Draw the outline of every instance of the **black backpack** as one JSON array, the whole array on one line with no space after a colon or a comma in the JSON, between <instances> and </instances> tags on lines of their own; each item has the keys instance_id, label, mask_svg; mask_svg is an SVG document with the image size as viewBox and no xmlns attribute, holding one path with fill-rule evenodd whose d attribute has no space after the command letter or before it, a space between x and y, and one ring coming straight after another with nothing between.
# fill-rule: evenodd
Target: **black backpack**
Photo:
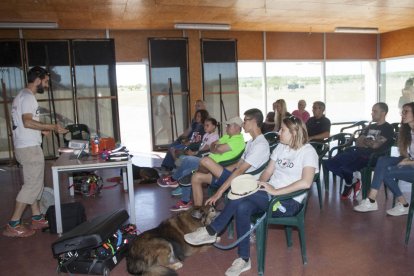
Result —
<instances>
[{"instance_id":1,"label":"black backpack","mask_svg":"<svg viewBox=\"0 0 414 276\"><path fill-rule=\"evenodd\" d=\"M74 228L78 225L86 221L86 215L84 206L79 202L69 203L61 204L62 226L63 232L66 232ZM52 233L57 233L56 225L55 206L54 204L48 208L46 212L45 217L49 224L49 227L43 230L48 230Z\"/></svg>"}]
</instances>

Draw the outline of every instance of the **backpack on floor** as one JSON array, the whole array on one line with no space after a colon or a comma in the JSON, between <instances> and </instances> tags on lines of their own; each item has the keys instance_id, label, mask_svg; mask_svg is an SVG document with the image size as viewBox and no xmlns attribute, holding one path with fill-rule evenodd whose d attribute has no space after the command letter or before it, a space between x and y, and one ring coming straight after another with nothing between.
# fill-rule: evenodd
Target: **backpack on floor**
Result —
<instances>
[{"instance_id":1,"label":"backpack on floor","mask_svg":"<svg viewBox=\"0 0 414 276\"><path fill-rule=\"evenodd\" d=\"M79 202L69 203L61 204L62 223L62 227L63 233L68 231L74 228L78 225L86 221L86 215L84 206ZM52 233L57 233L56 219L55 212L55 205L51 205L46 212L45 217L48 221L49 227L43 230L48 230Z\"/></svg>"}]
</instances>

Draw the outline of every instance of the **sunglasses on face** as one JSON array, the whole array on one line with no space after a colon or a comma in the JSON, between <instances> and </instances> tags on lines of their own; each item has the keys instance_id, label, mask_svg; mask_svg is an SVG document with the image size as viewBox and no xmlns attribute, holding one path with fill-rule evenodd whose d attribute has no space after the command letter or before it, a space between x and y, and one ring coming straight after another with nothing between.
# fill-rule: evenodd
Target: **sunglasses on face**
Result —
<instances>
[{"instance_id":1,"label":"sunglasses on face","mask_svg":"<svg viewBox=\"0 0 414 276\"><path fill-rule=\"evenodd\" d=\"M300 122L300 121L301 120L296 117L292 115L286 118L289 120L297 126Z\"/></svg>"}]
</instances>

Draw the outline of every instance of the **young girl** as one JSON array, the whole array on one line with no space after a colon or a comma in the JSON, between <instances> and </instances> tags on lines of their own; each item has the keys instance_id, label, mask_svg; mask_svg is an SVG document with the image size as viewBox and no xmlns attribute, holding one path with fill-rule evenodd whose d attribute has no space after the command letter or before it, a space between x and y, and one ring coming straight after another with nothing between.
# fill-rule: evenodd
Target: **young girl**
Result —
<instances>
[{"instance_id":1,"label":"young girl","mask_svg":"<svg viewBox=\"0 0 414 276\"><path fill-rule=\"evenodd\" d=\"M366 212L378 210L378 205L376 199L381 183L384 183L394 195L397 200L395 207L387 210L387 214L393 216L408 215L409 206L398 185L398 180L402 180L410 182L414 182L414 101L403 105L401 116L402 117L401 126L399 131L398 146L401 157L381 157L378 161L375 168L374 175L369 194L367 198L362 200L360 204L354 207L354 210L358 212Z\"/></svg>"},{"instance_id":2,"label":"young girl","mask_svg":"<svg viewBox=\"0 0 414 276\"><path fill-rule=\"evenodd\" d=\"M177 179L191 173L191 172L199 167L200 157L194 156L198 152L194 152L190 150L188 156L184 155L178 159L182 161L178 163L180 163L175 173L171 176L165 176L158 179L157 184L162 187L178 187ZM218 135L216 131L217 125L217 121L213 118L206 118L204 125L204 129L205 133L202 139L202 142L200 146L199 151L208 151L212 143L218 140ZM180 195L179 190L174 190L172 195Z\"/></svg>"},{"instance_id":3,"label":"young girl","mask_svg":"<svg viewBox=\"0 0 414 276\"><path fill-rule=\"evenodd\" d=\"M205 152L210 150L210 145L214 142L218 140L219 138L218 134L216 130L218 125L216 119L212 118L207 118L204 123L204 129L205 133L198 148L199 149L194 150L190 147L186 148L185 155L196 155L200 153Z\"/></svg>"},{"instance_id":4,"label":"young girl","mask_svg":"<svg viewBox=\"0 0 414 276\"><path fill-rule=\"evenodd\" d=\"M245 196L246 193L240 194L237 199L228 201L224 209L218 217L208 227L202 227L191 233L185 235L184 237L187 242L193 245L212 243L216 242L217 234L223 231L233 216L235 217L238 238L243 235L250 229L250 220L252 215L267 211L269 202L269 195L280 195L290 193L298 190L310 188L313 182L313 178L318 169L318 157L316 152L310 144L307 144L308 138L306 128L303 121L293 116L282 119L280 135L280 143L272 153L269 164L259 179L259 183L263 189ZM251 268L249 239L243 239L238 246L238 253L239 257L235 260L230 268L226 271L226 275L237 275ZM273 216L292 216L299 212L302 207L301 202L305 196L298 196L298 197L280 202L284 212L280 211L280 207L273 214ZM229 198L233 191L233 185L242 185L242 182L238 183L231 183L231 189L229 193ZM214 202L209 199L206 204Z\"/></svg>"}]
</instances>

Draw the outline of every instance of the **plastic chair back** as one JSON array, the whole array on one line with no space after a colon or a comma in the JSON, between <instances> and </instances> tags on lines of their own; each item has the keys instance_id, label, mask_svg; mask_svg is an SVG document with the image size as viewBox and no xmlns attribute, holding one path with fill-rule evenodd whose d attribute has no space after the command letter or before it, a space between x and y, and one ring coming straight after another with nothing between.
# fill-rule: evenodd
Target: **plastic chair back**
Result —
<instances>
[{"instance_id":1,"label":"plastic chair back","mask_svg":"<svg viewBox=\"0 0 414 276\"><path fill-rule=\"evenodd\" d=\"M89 140L90 138L90 131L87 125L83 124L73 124L71 125L67 125L66 128L70 131L66 134L65 134L63 138L65 146L67 147L70 140Z\"/></svg>"},{"instance_id":2,"label":"plastic chair back","mask_svg":"<svg viewBox=\"0 0 414 276\"><path fill-rule=\"evenodd\" d=\"M300 190L289 194L278 196L273 197L269 205L266 218L259 226L256 231L256 245L258 268L258 275L264 275L264 270L266 254L266 247L267 239L268 225L284 225L287 242L287 246L290 247L292 246L292 227L296 227L298 229L301 248L301 252L303 264L307 263L306 247L305 230L305 217L307 205L308 196L309 188L304 190ZM306 196L303 201L303 207L296 216L288 217L272 217L273 207L276 202L284 200L293 198L306 192Z\"/></svg>"}]
</instances>

